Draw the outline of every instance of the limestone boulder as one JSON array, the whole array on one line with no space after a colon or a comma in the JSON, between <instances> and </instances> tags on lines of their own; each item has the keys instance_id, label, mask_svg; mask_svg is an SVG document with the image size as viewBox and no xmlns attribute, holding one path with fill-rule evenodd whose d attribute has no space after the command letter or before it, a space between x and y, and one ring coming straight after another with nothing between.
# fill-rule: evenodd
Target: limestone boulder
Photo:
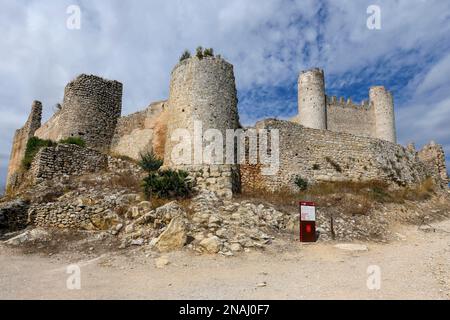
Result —
<instances>
[{"instance_id":1,"label":"limestone boulder","mask_svg":"<svg viewBox=\"0 0 450 320\"><path fill-rule=\"evenodd\" d=\"M181 249L186 243L187 239L187 235L186 228L184 220L180 217L174 217L171 221L163 233L161 233L157 239L151 242L155 248L162 252L166 252Z\"/></svg>"},{"instance_id":2,"label":"limestone boulder","mask_svg":"<svg viewBox=\"0 0 450 320\"><path fill-rule=\"evenodd\" d=\"M222 244L220 240L217 236L213 236L202 240L199 244L201 248L205 250L207 252L213 254L219 252Z\"/></svg>"}]
</instances>

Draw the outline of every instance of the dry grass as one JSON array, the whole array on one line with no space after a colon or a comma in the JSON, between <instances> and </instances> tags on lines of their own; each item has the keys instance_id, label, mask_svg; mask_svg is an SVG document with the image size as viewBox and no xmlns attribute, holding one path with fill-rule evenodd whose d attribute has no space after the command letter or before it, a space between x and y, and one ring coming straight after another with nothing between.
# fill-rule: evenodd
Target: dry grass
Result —
<instances>
[{"instance_id":1,"label":"dry grass","mask_svg":"<svg viewBox=\"0 0 450 320\"><path fill-rule=\"evenodd\" d=\"M114 152L110 152L109 155L114 158L120 159L126 161L134 163L138 163L136 162L138 161L128 156L119 154Z\"/></svg>"},{"instance_id":2,"label":"dry grass","mask_svg":"<svg viewBox=\"0 0 450 320\"><path fill-rule=\"evenodd\" d=\"M123 172L125 173L120 173L112 177L110 182L112 187L123 188L129 189L130 191L139 192L142 190L142 180L134 175L132 172Z\"/></svg>"},{"instance_id":3,"label":"dry grass","mask_svg":"<svg viewBox=\"0 0 450 320\"><path fill-rule=\"evenodd\" d=\"M334 182L320 183L310 186L307 190L299 192L293 192L288 189L283 189L272 192L265 190L258 190L246 191L236 197L238 198L245 199L254 199L275 205L282 210L298 210L298 201L313 201L320 207L337 207L347 214L367 214L373 207L377 203L402 203L406 200L415 201L428 199L435 193L435 186L432 179L427 179L418 185L399 189L390 189L387 183L379 181L357 182Z\"/></svg>"}]
</instances>

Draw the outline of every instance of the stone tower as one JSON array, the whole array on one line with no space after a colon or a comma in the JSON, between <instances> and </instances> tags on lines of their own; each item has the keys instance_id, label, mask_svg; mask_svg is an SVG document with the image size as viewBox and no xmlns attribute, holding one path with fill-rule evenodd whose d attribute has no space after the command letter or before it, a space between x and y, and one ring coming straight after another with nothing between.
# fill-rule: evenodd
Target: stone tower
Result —
<instances>
[{"instance_id":1,"label":"stone tower","mask_svg":"<svg viewBox=\"0 0 450 320\"><path fill-rule=\"evenodd\" d=\"M36 131L36 136L43 139L50 139L56 141L70 137L79 137L83 139L89 147L102 151L107 151L110 146L118 119L120 117L122 105L122 83L115 81L107 80L97 76L82 74L66 85L62 107L49 121Z\"/></svg>"},{"instance_id":2,"label":"stone tower","mask_svg":"<svg viewBox=\"0 0 450 320\"><path fill-rule=\"evenodd\" d=\"M392 94L382 86L376 86L370 88L369 95L371 105L374 111L375 125L375 130L374 135L376 138L392 142L397 143L396 135L395 120L394 107Z\"/></svg>"},{"instance_id":3,"label":"stone tower","mask_svg":"<svg viewBox=\"0 0 450 320\"><path fill-rule=\"evenodd\" d=\"M323 70L319 69L311 69L300 73L298 81L298 109L299 115L298 122L305 127L317 129L327 129L326 106L325 83Z\"/></svg>"},{"instance_id":4,"label":"stone tower","mask_svg":"<svg viewBox=\"0 0 450 320\"><path fill-rule=\"evenodd\" d=\"M237 109L237 94L233 69L232 65L221 58L213 57L206 57L202 59L192 57L177 64L173 70L171 76L168 110L169 114L167 125L167 134L165 150L164 165L169 166L180 165L180 161L172 158L172 150L179 142L171 140L176 129L188 129L192 142L191 146L192 154L191 158L181 164L194 165L202 164L200 150L194 150L194 124L202 126L202 133L209 129L216 129L220 131L225 141L226 129L235 129L239 127L239 121Z\"/></svg>"}]
</instances>

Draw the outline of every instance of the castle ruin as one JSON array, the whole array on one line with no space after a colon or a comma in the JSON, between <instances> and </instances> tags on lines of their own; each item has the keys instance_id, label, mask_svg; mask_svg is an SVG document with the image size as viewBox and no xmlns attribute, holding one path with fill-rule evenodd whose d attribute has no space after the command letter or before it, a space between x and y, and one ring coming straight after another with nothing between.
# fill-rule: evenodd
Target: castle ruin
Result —
<instances>
[{"instance_id":1,"label":"castle ruin","mask_svg":"<svg viewBox=\"0 0 450 320\"><path fill-rule=\"evenodd\" d=\"M86 170L105 162L97 152L126 156L137 160L141 152L152 151L164 160L164 166L184 169L190 172L200 186L214 191L222 196L229 197L240 190L253 188L275 190L285 187L295 189L294 179L301 177L312 183L324 181L359 181L382 180L394 185L408 185L418 183L431 176L439 185L446 186L448 182L444 153L442 147L433 143L418 151L397 144L392 94L383 87L371 87L368 101L358 105L347 99L326 96L323 70L317 69L301 72L298 81L298 115L289 121L269 119L258 122L252 129L278 129L280 133L280 166L277 174L266 176L262 173L260 164L212 164L206 165L196 161L195 152L193 148L191 165L181 165L174 162L175 144L174 133L181 128L191 133L195 130L195 123L200 122L204 129L218 129L225 137L225 129L241 129L237 108L237 96L233 66L220 57L192 57L178 63L171 73L169 100L153 103L145 110L121 117L122 83L82 74L66 86L62 107L45 124L41 125L42 104L34 101L30 116L23 128L17 130L14 139L8 173L7 187L13 188L19 185L23 173L20 166L28 139L33 136L56 141L69 137L82 137L96 161L89 161L90 152L82 152ZM73 160L77 148L60 148L61 152L53 148L47 157L40 155L35 158L32 172L44 172L51 177L51 170L70 174L80 174L72 171L67 163ZM49 165L47 160L57 158L64 171ZM64 161L64 155L69 153L72 160Z\"/></svg>"},{"instance_id":2,"label":"castle ruin","mask_svg":"<svg viewBox=\"0 0 450 320\"><path fill-rule=\"evenodd\" d=\"M359 105L354 104L350 98L346 99L342 97L341 98L326 96L325 89L324 72L320 69L314 69L300 72L298 83L298 115L291 120L309 128L327 130L375 138L395 143L397 142L395 125L394 106L392 94L382 86L371 87L369 94L369 102L364 101Z\"/></svg>"}]
</instances>

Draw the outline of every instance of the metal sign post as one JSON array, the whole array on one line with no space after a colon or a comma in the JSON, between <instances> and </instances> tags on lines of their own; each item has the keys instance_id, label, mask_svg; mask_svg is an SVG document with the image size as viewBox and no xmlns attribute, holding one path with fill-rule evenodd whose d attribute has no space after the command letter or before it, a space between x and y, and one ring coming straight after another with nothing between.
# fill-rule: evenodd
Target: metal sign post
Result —
<instances>
[{"instance_id":1,"label":"metal sign post","mask_svg":"<svg viewBox=\"0 0 450 320\"><path fill-rule=\"evenodd\" d=\"M306 202L302 201L300 204L300 242L316 242L316 228L315 224L316 218L316 204L313 202Z\"/></svg>"}]
</instances>

